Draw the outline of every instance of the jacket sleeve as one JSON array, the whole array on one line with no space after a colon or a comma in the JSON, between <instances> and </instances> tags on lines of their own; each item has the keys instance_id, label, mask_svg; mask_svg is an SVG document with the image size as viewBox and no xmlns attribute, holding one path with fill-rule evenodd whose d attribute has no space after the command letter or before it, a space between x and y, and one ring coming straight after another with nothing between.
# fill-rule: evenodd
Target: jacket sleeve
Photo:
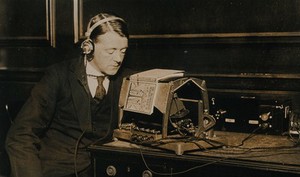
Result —
<instances>
[{"instance_id":1,"label":"jacket sleeve","mask_svg":"<svg viewBox=\"0 0 300 177\"><path fill-rule=\"evenodd\" d=\"M50 69L50 67L46 72L41 81L36 84L32 90L30 96L20 111L9 130L6 140L6 149L10 159L11 167L11 176L14 177L26 176L31 177L43 177L42 173L41 164L39 157L40 138L42 137L44 132L50 124L55 111L55 105L57 97L57 93L59 88L59 76L54 68Z\"/></svg>"}]
</instances>

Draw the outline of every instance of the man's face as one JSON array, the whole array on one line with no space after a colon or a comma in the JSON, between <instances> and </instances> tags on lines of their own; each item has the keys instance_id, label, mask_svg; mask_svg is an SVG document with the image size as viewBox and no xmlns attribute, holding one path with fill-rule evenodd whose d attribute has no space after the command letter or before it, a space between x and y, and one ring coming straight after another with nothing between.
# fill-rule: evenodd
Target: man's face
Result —
<instances>
[{"instance_id":1,"label":"man's face","mask_svg":"<svg viewBox=\"0 0 300 177\"><path fill-rule=\"evenodd\" d=\"M112 32L108 32L104 34L97 37L97 42L95 42L94 58L91 62L92 66L96 68L98 70L107 75L115 75L119 69L122 63L125 56L126 50L128 47L128 40L126 37L122 37L117 34L118 33Z\"/></svg>"}]
</instances>

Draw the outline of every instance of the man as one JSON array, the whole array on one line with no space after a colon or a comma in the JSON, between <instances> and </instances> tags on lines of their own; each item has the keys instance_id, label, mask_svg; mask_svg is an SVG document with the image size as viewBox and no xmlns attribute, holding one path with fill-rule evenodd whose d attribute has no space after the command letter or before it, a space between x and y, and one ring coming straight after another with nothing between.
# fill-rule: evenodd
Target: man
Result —
<instances>
[{"instance_id":1,"label":"man","mask_svg":"<svg viewBox=\"0 0 300 177\"><path fill-rule=\"evenodd\" d=\"M126 23L123 19L114 15L106 13L101 13L91 19L86 34L87 39L82 44L82 48L84 55L81 59L67 60L48 68L45 75L41 80L33 89L31 95L19 113L9 131L6 142L6 148L9 155L11 166L11 175L14 177L44 177L87 176L90 163L90 157L86 147L96 141L104 142L111 139L112 131L117 125L118 100L122 79L127 75L131 74L121 67L128 44L128 40L129 36Z\"/></svg>"}]
</instances>

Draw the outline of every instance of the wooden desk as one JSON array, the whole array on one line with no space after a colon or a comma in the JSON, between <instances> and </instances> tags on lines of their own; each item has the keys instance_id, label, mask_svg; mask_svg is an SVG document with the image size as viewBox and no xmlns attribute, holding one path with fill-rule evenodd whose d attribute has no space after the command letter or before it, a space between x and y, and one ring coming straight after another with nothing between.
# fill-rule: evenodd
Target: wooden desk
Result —
<instances>
[{"instance_id":1,"label":"wooden desk","mask_svg":"<svg viewBox=\"0 0 300 177\"><path fill-rule=\"evenodd\" d=\"M243 146L233 147L241 143L249 134L226 132L216 132L217 138L225 140L230 147L213 149L200 150L191 152L187 152L182 155L177 155L171 151L141 146L122 141L116 141L100 146L95 144L89 148L92 154L93 158L95 173L96 177L112 176L123 177L134 177L138 176L142 177L171 176L180 176L184 177L189 176L214 177L278 177L293 177L300 176L300 147L292 147L293 143L285 136L256 135L244 142ZM107 174L107 169L109 174Z\"/></svg>"}]
</instances>

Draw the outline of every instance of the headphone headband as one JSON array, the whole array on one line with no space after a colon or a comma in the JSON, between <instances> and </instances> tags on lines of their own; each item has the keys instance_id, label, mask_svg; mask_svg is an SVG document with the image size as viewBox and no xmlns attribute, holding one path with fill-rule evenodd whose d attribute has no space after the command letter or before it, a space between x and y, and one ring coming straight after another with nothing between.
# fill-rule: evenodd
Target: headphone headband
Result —
<instances>
[{"instance_id":1,"label":"headphone headband","mask_svg":"<svg viewBox=\"0 0 300 177\"><path fill-rule=\"evenodd\" d=\"M125 22L122 18L116 17L107 17L109 18L105 18L99 21L94 24L89 28L90 25L89 26L88 24L88 28L86 32L85 31L85 35L88 39L89 38L93 30L100 25L106 22L116 20L120 20L124 22ZM88 23L90 24L90 23L92 22Z\"/></svg>"}]
</instances>

